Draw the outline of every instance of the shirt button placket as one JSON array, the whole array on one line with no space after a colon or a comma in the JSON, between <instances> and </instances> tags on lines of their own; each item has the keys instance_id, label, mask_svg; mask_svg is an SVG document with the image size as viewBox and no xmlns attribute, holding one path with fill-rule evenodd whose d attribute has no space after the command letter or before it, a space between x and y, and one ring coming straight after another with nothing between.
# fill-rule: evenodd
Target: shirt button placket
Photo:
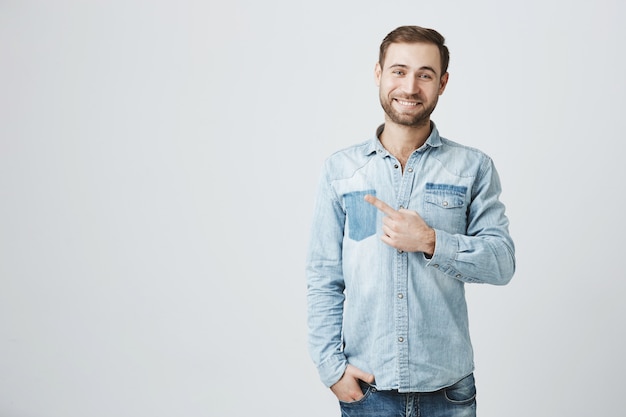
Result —
<instances>
[{"instance_id":1,"label":"shirt button placket","mask_svg":"<svg viewBox=\"0 0 626 417\"><path fill-rule=\"evenodd\" d=\"M395 335L398 348L399 376L399 384L400 388L407 388L410 382L409 367L408 314L408 266L409 254L397 248L396 253L396 271L395 282L396 288ZM396 206L400 210L410 207L410 200L413 183L414 167L417 162L417 157L414 155L409 158L405 171L398 182ZM393 173L399 173L399 169ZM399 178L397 174L393 178Z\"/></svg>"},{"instance_id":2,"label":"shirt button placket","mask_svg":"<svg viewBox=\"0 0 626 417\"><path fill-rule=\"evenodd\" d=\"M402 254L403 252L403 250L399 249L397 250L398 254ZM399 205L399 209L398 207L399 210L404 209L404 205Z\"/></svg>"},{"instance_id":3,"label":"shirt button placket","mask_svg":"<svg viewBox=\"0 0 626 417\"><path fill-rule=\"evenodd\" d=\"M397 250L397 257L398 261L397 265L396 290L396 342L398 345L398 360L401 368L399 379L400 386L407 386L409 379L408 371L409 360L407 336L408 334L408 309L407 286L408 282L407 271L408 254L400 250Z\"/></svg>"}]
</instances>

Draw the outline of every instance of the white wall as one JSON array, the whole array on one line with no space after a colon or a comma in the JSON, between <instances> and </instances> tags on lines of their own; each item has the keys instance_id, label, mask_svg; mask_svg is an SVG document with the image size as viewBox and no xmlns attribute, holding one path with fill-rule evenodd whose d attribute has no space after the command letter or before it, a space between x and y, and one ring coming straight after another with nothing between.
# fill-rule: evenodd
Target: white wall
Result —
<instances>
[{"instance_id":1,"label":"white wall","mask_svg":"<svg viewBox=\"0 0 626 417\"><path fill-rule=\"evenodd\" d=\"M197 416L338 416L336 401L320 383L306 350L304 260L314 189L321 161L334 150L368 138L382 119L372 73L380 40L397 25L416 24L436 28L446 36L452 54L450 83L433 117L444 136L480 148L493 157L500 172L518 258L518 273L508 287L468 286L481 417L614 415L621 403L621 376L626 373L625 360L623 237L624 144L626 93L624 49L624 4L609 0L580 1L532 0L514 4L498 1L317 1L304 4L284 0L180 1L24 1L0 2L0 415L4 417Z\"/></svg>"}]
</instances>

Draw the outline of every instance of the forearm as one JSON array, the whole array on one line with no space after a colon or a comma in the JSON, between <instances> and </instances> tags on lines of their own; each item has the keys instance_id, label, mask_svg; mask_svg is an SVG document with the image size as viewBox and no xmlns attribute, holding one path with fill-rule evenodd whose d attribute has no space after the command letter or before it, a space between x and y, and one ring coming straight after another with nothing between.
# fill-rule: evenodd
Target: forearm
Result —
<instances>
[{"instance_id":1,"label":"forearm","mask_svg":"<svg viewBox=\"0 0 626 417\"><path fill-rule=\"evenodd\" d=\"M312 265L307 268L308 275L307 279L308 329L308 337L309 351L312 359L318 369L322 382L329 387L339 380L344 372L347 365L347 361L343 351L342 331L344 295L341 280L331 278L334 274L325 273L321 275Z\"/></svg>"},{"instance_id":2,"label":"forearm","mask_svg":"<svg viewBox=\"0 0 626 417\"><path fill-rule=\"evenodd\" d=\"M448 233L440 230L436 230L436 244L434 253L428 265L453 278L470 283L485 283L497 285L506 285L511 279L515 270L515 264L514 245L507 233L489 235L469 236Z\"/></svg>"}]
</instances>

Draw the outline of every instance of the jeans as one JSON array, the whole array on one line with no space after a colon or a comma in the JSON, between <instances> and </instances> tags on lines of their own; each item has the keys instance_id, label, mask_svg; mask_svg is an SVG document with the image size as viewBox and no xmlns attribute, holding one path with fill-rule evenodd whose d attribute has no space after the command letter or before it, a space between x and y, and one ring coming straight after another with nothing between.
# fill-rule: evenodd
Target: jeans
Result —
<instances>
[{"instance_id":1,"label":"jeans","mask_svg":"<svg viewBox=\"0 0 626 417\"><path fill-rule=\"evenodd\" d=\"M358 401L346 403L340 401L341 417L476 417L476 392L473 374L471 374L460 381L449 387L434 392L414 393L400 393L394 390L390 391L379 391L374 387L362 382L364 397Z\"/></svg>"}]
</instances>

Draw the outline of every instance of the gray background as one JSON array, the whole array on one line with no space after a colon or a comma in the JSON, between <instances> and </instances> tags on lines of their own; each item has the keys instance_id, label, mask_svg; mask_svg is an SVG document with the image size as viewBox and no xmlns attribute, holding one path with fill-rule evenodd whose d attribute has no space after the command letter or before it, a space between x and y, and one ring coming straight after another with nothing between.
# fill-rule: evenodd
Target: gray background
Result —
<instances>
[{"instance_id":1,"label":"gray background","mask_svg":"<svg viewBox=\"0 0 626 417\"><path fill-rule=\"evenodd\" d=\"M480 148L493 157L500 172L518 258L518 272L508 287L469 286L468 290L481 417L614 415L622 401L621 375L626 374L624 329L623 202L625 116L624 3L609 0L577 1L532 0L523 2L479 1L229 1L0 1L0 417L199 416L338 416L336 400L321 384L306 350L304 259L315 184L322 160L335 150L370 137L383 118L372 74L380 40L397 25L416 24L441 30L451 50L450 83L433 116L443 136Z\"/></svg>"}]
</instances>

